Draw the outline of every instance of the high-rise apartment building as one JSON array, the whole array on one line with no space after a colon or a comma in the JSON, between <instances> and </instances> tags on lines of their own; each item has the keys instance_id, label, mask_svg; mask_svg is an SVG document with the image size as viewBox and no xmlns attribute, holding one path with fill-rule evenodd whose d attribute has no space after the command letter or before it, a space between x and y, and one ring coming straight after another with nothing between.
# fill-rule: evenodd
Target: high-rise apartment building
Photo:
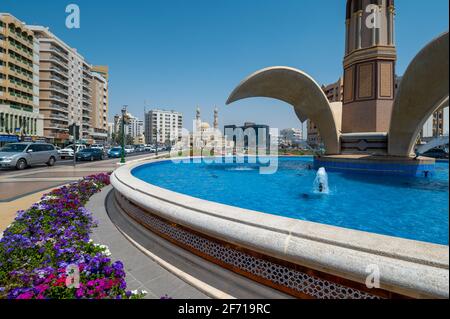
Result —
<instances>
[{"instance_id":1,"label":"high-rise apartment building","mask_svg":"<svg viewBox=\"0 0 450 319\"><path fill-rule=\"evenodd\" d=\"M92 129L94 103L102 109L98 113L103 118L104 105L93 99L93 89L97 87L97 82L93 85L94 78L92 67L76 49L72 48L44 27L40 26L29 26L39 41L40 59L40 105L41 113L44 117L44 136L51 142L64 145L73 133L69 131L69 126L73 124L80 126L80 138L87 143L94 143L94 139L91 135Z\"/></svg>"},{"instance_id":2,"label":"high-rise apartment building","mask_svg":"<svg viewBox=\"0 0 450 319\"><path fill-rule=\"evenodd\" d=\"M32 31L22 22L10 14L0 13L0 134L13 136L30 137L43 137L42 118L39 113L39 45Z\"/></svg>"},{"instance_id":3,"label":"high-rise apartment building","mask_svg":"<svg viewBox=\"0 0 450 319\"><path fill-rule=\"evenodd\" d=\"M133 116L129 116L128 122L125 126L125 135L129 135L130 136L134 139L143 135L145 131L144 126L144 121L139 119L139 118Z\"/></svg>"},{"instance_id":4,"label":"high-rise apartment building","mask_svg":"<svg viewBox=\"0 0 450 319\"><path fill-rule=\"evenodd\" d=\"M93 72L93 78L91 83L92 105L92 112L91 121L90 136L93 138L95 143L106 143L108 138L108 83L106 79L101 75L99 73Z\"/></svg>"},{"instance_id":5,"label":"high-rise apartment building","mask_svg":"<svg viewBox=\"0 0 450 319\"><path fill-rule=\"evenodd\" d=\"M290 128L286 129L283 129L280 133L280 139L281 143L289 145L297 145L303 142L304 141L303 136L303 130L299 128Z\"/></svg>"},{"instance_id":6,"label":"high-rise apartment building","mask_svg":"<svg viewBox=\"0 0 450 319\"><path fill-rule=\"evenodd\" d=\"M326 86L322 86L322 89L327 97L330 103L333 102L342 102L343 98L344 88L344 83L342 78L340 78L337 82L330 84Z\"/></svg>"},{"instance_id":7,"label":"high-rise apartment building","mask_svg":"<svg viewBox=\"0 0 450 319\"><path fill-rule=\"evenodd\" d=\"M177 142L181 139L182 134L183 122L183 114L173 111L156 110L152 110L145 114L145 138L147 143L154 144L166 144L170 143L173 144Z\"/></svg>"},{"instance_id":8,"label":"high-rise apartment building","mask_svg":"<svg viewBox=\"0 0 450 319\"><path fill-rule=\"evenodd\" d=\"M89 123L91 118L90 92L90 88L92 76L90 73L89 67L82 56L74 49L69 46L50 32L48 28L37 26L30 26L39 40L40 54L40 90L41 112L44 116L44 136L54 143L61 144L67 141L72 134L69 130L69 125L76 124L82 127L81 133L83 138L87 137L87 134L90 127Z\"/></svg>"}]
</instances>

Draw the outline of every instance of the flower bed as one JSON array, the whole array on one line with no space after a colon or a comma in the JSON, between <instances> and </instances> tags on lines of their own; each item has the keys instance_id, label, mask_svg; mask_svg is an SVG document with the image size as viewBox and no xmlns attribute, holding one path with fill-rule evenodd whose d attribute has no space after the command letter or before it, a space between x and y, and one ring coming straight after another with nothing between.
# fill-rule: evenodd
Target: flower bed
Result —
<instances>
[{"instance_id":1,"label":"flower bed","mask_svg":"<svg viewBox=\"0 0 450 319\"><path fill-rule=\"evenodd\" d=\"M92 230L96 225L90 213L83 207L92 195L98 192L109 183L109 175L103 174L87 177L75 183L59 188L44 196L41 201L26 211L20 211L12 225L4 232L3 237L0 241L0 298L17 299L133 299L143 297L143 293L126 291L125 271L121 261L111 262L108 247L94 244L89 237Z\"/></svg>"}]
</instances>

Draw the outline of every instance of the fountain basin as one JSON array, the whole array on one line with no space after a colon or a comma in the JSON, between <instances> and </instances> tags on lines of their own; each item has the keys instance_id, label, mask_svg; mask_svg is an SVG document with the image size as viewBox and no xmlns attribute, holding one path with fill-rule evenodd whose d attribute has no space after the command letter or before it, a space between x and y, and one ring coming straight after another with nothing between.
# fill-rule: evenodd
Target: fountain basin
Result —
<instances>
[{"instance_id":1,"label":"fountain basin","mask_svg":"<svg viewBox=\"0 0 450 319\"><path fill-rule=\"evenodd\" d=\"M132 171L147 164L141 163L118 168L112 175L112 183L116 191L116 199L127 214L152 231L188 250L222 266L265 284L300 297L320 298L325 297L348 298L356 297L367 298L377 297L386 298L406 297L421 298L425 297L448 298L448 246L397 238L274 215L208 201L174 192L148 183L134 176ZM367 269L376 264L381 274L379 290L366 288ZM167 161L159 161L157 165L164 165Z\"/></svg>"}]
</instances>

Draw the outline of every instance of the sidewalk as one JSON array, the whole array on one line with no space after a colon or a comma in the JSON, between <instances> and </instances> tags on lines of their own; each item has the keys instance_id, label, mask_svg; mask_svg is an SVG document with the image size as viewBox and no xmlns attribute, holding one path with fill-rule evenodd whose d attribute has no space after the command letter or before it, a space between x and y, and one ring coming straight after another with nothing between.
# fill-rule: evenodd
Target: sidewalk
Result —
<instances>
[{"instance_id":1,"label":"sidewalk","mask_svg":"<svg viewBox=\"0 0 450 319\"><path fill-rule=\"evenodd\" d=\"M159 299L166 295L174 299L208 299L209 297L188 284L162 267L138 249L129 241L119 231L111 221L106 211L104 203L111 187L107 187L100 193L93 196L85 207L93 214L95 220L97 220L99 225L94 231L91 237L95 243L108 246L111 252L113 261L118 260L123 261L127 275L127 285L129 290L144 290L148 292L146 299Z\"/></svg>"},{"instance_id":2,"label":"sidewalk","mask_svg":"<svg viewBox=\"0 0 450 319\"><path fill-rule=\"evenodd\" d=\"M9 202L0 202L0 239L3 232L14 220L18 210L25 210L31 207L32 205L40 200L44 194L48 193L55 188L53 187L42 191L40 191L17 199Z\"/></svg>"}]
</instances>

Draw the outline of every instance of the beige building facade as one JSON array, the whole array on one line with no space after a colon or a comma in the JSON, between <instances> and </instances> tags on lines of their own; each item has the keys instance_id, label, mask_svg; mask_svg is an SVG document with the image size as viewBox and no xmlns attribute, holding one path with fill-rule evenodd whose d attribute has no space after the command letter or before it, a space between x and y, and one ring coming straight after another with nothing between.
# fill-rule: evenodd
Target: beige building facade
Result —
<instances>
[{"instance_id":1,"label":"beige building facade","mask_svg":"<svg viewBox=\"0 0 450 319\"><path fill-rule=\"evenodd\" d=\"M92 71L99 74L108 82L109 80L109 67L105 65L99 66L94 65L93 67L92 65Z\"/></svg>"},{"instance_id":2,"label":"beige building facade","mask_svg":"<svg viewBox=\"0 0 450 319\"><path fill-rule=\"evenodd\" d=\"M13 135L35 139L43 136L43 123L42 118L39 113L39 46L33 32L22 22L12 15L5 13L0 13L0 134L5 135Z\"/></svg>"},{"instance_id":3,"label":"beige building facade","mask_svg":"<svg viewBox=\"0 0 450 319\"><path fill-rule=\"evenodd\" d=\"M95 143L103 144L107 142L108 134L108 83L106 79L101 75L93 71L93 78L91 83L92 103L92 110L90 134Z\"/></svg>"}]
</instances>

